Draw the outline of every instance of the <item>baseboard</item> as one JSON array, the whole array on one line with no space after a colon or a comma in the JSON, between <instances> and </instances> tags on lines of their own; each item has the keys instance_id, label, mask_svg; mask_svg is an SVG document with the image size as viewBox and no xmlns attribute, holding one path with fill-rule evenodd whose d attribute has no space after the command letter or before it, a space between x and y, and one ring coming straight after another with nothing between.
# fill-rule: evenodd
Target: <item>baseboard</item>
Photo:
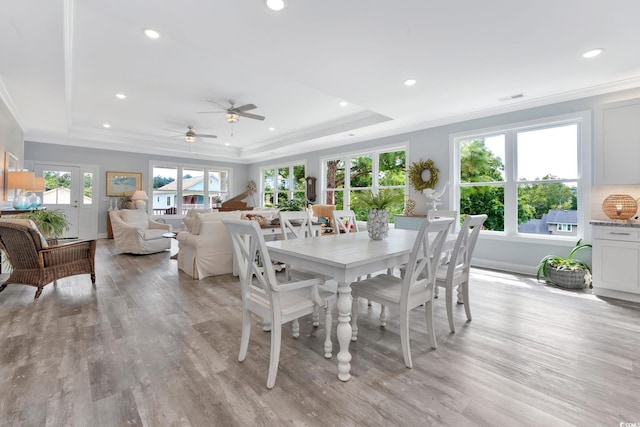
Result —
<instances>
[{"instance_id":1,"label":"baseboard","mask_svg":"<svg viewBox=\"0 0 640 427\"><path fill-rule=\"evenodd\" d=\"M527 266L491 260L475 258L475 256L472 261L472 266L483 268L508 272L523 274L533 276L535 276L537 271L536 267Z\"/></svg>"},{"instance_id":2,"label":"baseboard","mask_svg":"<svg viewBox=\"0 0 640 427\"><path fill-rule=\"evenodd\" d=\"M637 294L608 289L594 287L593 291L595 295L603 297L613 298L616 299L633 302L640 303L640 294Z\"/></svg>"}]
</instances>

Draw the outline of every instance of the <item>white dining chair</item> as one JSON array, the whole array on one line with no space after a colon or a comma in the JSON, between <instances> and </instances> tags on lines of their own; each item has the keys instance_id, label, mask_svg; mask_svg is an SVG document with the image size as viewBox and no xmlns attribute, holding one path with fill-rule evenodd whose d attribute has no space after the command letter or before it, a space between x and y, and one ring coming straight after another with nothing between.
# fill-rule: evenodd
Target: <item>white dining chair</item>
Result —
<instances>
[{"instance_id":1,"label":"white dining chair","mask_svg":"<svg viewBox=\"0 0 640 427\"><path fill-rule=\"evenodd\" d=\"M428 219L451 218L455 219L450 228L450 230L453 234L459 224L459 218L457 210L439 210L431 209L427 211L427 215Z\"/></svg>"},{"instance_id":2,"label":"white dining chair","mask_svg":"<svg viewBox=\"0 0 640 427\"><path fill-rule=\"evenodd\" d=\"M331 313L328 307L337 300L335 293L328 292L320 286L325 282L322 278L313 278L299 281L283 282L278 281L260 228L256 221L223 219L231 237L234 253L238 263L239 276L242 299L242 335L238 361L245 361L249 343L252 313L271 322L271 339L269 368L267 382L267 388L271 389L275 384L279 361L281 342L282 325L314 312L315 306L325 307L325 327L324 356L329 359L332 353L331 332Z\"/></svg>"},{"instance_id":3,"label":"white dining chair","mask_svg":"<svg viewBox=\"0 0 640 427\"><path fill-rule=\"evenodd\" d=\"M358 225L356 219L355 212L352 210L332 210L332 216L335 230L338 234L342 233L357 232L359 231Z\"/></svg>"},{"instance_id":4,"label":"white dining chair","mask_svg":"<svg viewBox=\"0 0 640 427\"><path fill-rule=\"evenodd\" d=\"M458 296L458 302L463 303L468 321L471 321L471 317L469 295L469 276L471 261L478 237L483 225L487 218L487 215L468 215L465 218L457 237L447 263L439 265L436 275L436 286L445 288L445 295L447 315L451 332L455 332L453 317L453 293L454 287L457 288Z\"/></svg>"},{"instance_id":5,"label":"white dining chair","mask_svg":"<svg viewBox=\"0 0 640 427\"><path fill-rule=\"evenodd\" d=\"M410 349L409 326L409 318L411 310L424 304L426 323L431 347L435 349L437 345L435 334L433 314L433 301L435 282L435 275L445 239L453 219L449 218L434 220L426 220L420 227L409 258L403 278L388 274L378 275L368 279L352 283L353 306L352 311L352 341L357 340L357 329L358 309L357 298L361 297L377 302L400 312L400 335L405 364L408 368L412 368L412 361Z\"/></svg>"}]
</instances>

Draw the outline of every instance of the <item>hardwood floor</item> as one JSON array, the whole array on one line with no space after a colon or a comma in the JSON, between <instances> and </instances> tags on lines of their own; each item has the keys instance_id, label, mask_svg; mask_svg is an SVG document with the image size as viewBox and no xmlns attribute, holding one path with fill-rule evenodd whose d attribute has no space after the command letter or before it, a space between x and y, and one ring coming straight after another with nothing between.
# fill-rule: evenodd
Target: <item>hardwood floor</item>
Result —
<instances>
[{"instance_id":1,"label":"hardwood floor","mask_svg":"<svg viewBox=\"0 0 640 427\"><path fill-rule=\"evenodd\" d=\"M438 350L430 350L420 309L415 310L411 332L414 369L407 369L403 363L396 313L390 311L386 329L378 326L379 306L360 303L359 338L352 346L352 380L344 384L337 379L335 330L333 359L323 358L323 326L314 330L310 317L302 319L300 339L292 339L289 326L285 327L278 377L274 390L266 390L270 337L255 320L247 360L237 363L241 327L237 278L229 275L194 281L178 271L168 252L145 256L115 255L112 240L99 240L97 256L97 282L94 289L87 275L60 280L57 286L47 285L38 301L33 301L34 287L10 285L0 295L0 425L49 426L105 426L128 425L163 426L307 426L472 425L617 426L621 423L640 423L640 305L597 298L588 291L566 291L537 283L534 278L483 270L473 271L471 293L473 321L466 324L463 306L455 306L456 334L449 334L443 295L435 304Z\"/></svg>"}]
</instances>

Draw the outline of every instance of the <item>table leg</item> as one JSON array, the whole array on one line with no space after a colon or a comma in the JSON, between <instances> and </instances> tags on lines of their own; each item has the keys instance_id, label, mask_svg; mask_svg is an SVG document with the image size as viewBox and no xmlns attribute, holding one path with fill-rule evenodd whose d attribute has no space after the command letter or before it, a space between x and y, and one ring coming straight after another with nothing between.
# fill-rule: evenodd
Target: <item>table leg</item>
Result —
<instances>
[{"instance_id":1,"label":"table leg","mask_svg":"<svg viewBox=\"0 0 640 427\"><path fill-rule=\"evenodd\" d=\"M338 378L342 381L348 381L350 378L350 362L352 358L349 352L349 346L352 333L352 329L350 324L352 301L350 283L339 283L338 290L338 297L337 304L338 316L337 335L339 346L339 351L337 355L338 365Z\"/></svg>"}]
</instances>

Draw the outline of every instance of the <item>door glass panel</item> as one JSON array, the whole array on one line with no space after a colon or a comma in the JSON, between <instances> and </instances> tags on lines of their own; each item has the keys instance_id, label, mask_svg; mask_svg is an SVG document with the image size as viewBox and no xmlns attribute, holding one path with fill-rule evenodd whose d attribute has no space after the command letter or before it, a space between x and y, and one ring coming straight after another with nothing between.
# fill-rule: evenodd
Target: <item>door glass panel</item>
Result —
<instances>
[{"instance_id":1,"label":"door glass panel","mask_svg":"<svg viewBox=\"0 0 640 427\"><path fill-rule=\"evenodd\" d=\"M71 172L67 171L56 171L46 170L42 172L45 179L45 191L43 195L43 204L45 205L49 204L54 205L69 205L71 201Z\"/></svg>"},{"instance_id":2,"label":"door glass panel","mask_svg":"<svg viewBox=\"0 0 640 427\"><path fill-rule=\"evenodd\" d=\"M92 204L93 198L92 200L93 177L93 173L84 173L83 188L83 198L82 203L88 205Z\"/></svg>"}]
</instances>

